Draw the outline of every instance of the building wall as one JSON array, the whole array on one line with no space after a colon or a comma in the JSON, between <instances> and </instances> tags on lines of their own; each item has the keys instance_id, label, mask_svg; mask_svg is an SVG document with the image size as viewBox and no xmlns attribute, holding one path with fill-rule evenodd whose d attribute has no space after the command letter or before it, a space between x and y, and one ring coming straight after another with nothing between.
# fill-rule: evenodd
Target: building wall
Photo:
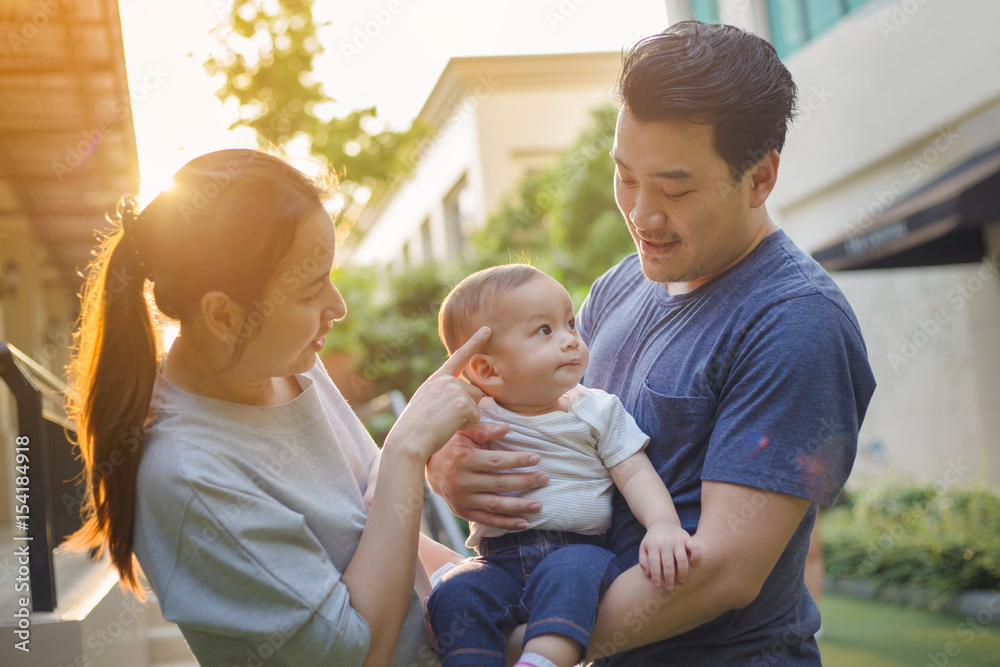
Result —
<instances>
[{"instance_id":1,"label":"building wall","mask_svg":"<svg viewBox=\"0 0 1000 667\"><path fill-rule=\"evenodd\" d=\"M351 261L360 264L376 264L384 267L398 264L404 245L412 241L419 248L420 226L429 217L431 224L433 249L437 257L447 256L447 241L442 204L444 197L465 174L472 194L471 215L481 219L483 213L481 164L477 124L478 102L474 96L469 96L458 104L455 110L432 141L411 175L388 200L379 218L362 241L351 254Z\"/></svg>"},{"instance_id":2,"label":"building wall","mask_svg":"<svg viewBox=\"0 0 1000 667\"><path fill-rule=\"evenodd\" d=\"M980 264L836 273L835 278L858 316L878 385L859 437L859 453L851 480L852 486L877 479L913 479L928 483L1000 483L1000 451L997 447L998 381L1000 377L1000 355L995 354L1000 335L1000 280L995 263L985 262Z\"/></svg>"},{"instance_id":3,"label":"building wall","mask_svg":"<svg viewBox=\"0 0 1000 667\"><path fill-rule=\"evenodd\" d=\"M782 156L778 184L767 205L772 216L806 251L815 251L844 235L864 231L877 214L965 160L1000 142L1000 52L996 48L995 26L1000 24L1000 3L986 2L964 5L943 0L871 2L785 60L800 89L800 113L791 130ZM878 386L861 434L859 456L851 485L886 476L944 483L983 481L1000 485L1000 299L996 262L987 259L981 264L834 273L861 322ZM988 233L988 254L1000 258L1000 234L995 225Z\"/></svg>"},{"instance_id":4,"label":"building wall","mask_svg":"<svg viewBox=\"0 0 1000 667\"><path fill-rule=\"evenodd\" d=\"M609 78L606 85L594 85L553 89L532 88L499 93L483 101L479 117L479 136L482 153L484 181L484 202L488 212L495 211L529 170L547 166L555 162L561 152L569 148L591 121L591 110L595 108L607 108L611 114L614 107L611 97L615 79Z\"/></svg>"},{"instance_id":5,"label":"building wall","mask_svg":"<svg viewBox=\"0 0 1000 667\"><path fill-rule=\"evenodd\" d=\"M885 200L901 198L1000 138L1000 52L996 48L995 26L1000 24L1000 2L975 2L975 12L961 10L948 0L925 0L918 2L875 2L850 15L786 61L800 90L801 110L783 152L779 183L769 202L769 210L804 247L815 250L863 219L859 210L877 210ZM919 7L910 15L902 8Z\"/></svg>"},{"instance_id":6,"label":"building wall","mask_svg":"<svg viewBox=\"0 0 1000 667\"><path fill-rule=\"evenodd\" d=\"M551 80L537 84L511 83L503 76L484 76L491 86L475 85L456 105L454 110L422 155L413 172L386 201L377 219L357 246L350 251L350 262L396 267L423 259L420 226L429 218L432 226L434 257L441 259L450 257L443 202L456 183L465 175L467 191L462 198L462 225L465 235L484 223L514 190L519 182L530 170L542 168L555 162L561 152L569 148L591 120L591 110L600 107L612 108L611 96L615 82L615 58L600 58L599 62L609 70L599 83L581 82L552 84Z\"/></svg>"}]
</instances>

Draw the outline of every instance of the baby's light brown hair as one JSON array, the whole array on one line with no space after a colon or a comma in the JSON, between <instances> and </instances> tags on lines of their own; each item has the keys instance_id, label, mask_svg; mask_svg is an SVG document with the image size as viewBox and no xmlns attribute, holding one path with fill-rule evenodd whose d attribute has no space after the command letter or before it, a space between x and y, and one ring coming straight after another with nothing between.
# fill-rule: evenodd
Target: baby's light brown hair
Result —
<instances>
[{"instance_id":1,"label":"baby's light brown hair","mask_svg":"<svg viewBox=\"0 0 1000 667\"><path fill-rule=\"evenodd\" d=\"M495 322L494 317L501 298L513 290L535 279L547 276L544 272L526 264L506 264L488 268L469 275L451 290L442 303L439 313L439 335L450 356L482 326L489 326L495 331L501 323ZM483 350L488 349L488 340Z\"/></svg>"}]
</instances>

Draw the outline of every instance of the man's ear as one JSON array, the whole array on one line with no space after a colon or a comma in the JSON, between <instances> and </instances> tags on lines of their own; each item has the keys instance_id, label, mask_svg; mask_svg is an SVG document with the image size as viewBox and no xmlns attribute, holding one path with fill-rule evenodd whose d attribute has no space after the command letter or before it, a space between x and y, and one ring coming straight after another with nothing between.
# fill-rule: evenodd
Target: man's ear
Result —
<instances>
[{"instance_id":1,"label":"man's ear","mask_svg":"<svg viewBox=\"0 0 1000 667\"><path fill-rule=\"evenodd\" d=\"M200 311L205 323L206 328L213 337L231 347L233 346L238 338L243 318L243 309L227 295L220 291L212 291L204 294L200 302Z\"/></svg>"},{"instance_id":2,"label":"man's ear","mask_svg":"<svg viewBox=\"0 0 1000 667\"><path fill-rule=\"evenodd\" d=\"M780 156L776 150L772 150L759 161L750 170L751 183L750 200L751 208L757 208L764 204L776 184Z\"/></svg>"},{"instance_id":3,"label":"man's ear","mask_svg":"<svg viewBox=\"0 0 1000 667\"><path fill-rule=\"evenodd\" d=\"M497 387L503 385L503 379L490 356L483 354L476 354L470 361L467 368L471 381L478 386L491 387Z\"/></svg>"}]
</instances>

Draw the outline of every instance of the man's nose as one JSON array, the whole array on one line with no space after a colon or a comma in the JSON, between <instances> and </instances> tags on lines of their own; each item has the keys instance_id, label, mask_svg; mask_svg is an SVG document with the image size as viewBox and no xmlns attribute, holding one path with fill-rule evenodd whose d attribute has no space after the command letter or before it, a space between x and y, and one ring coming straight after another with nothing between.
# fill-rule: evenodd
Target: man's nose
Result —
<instances>
[{"instance_id":1,"label":"man's nose","mask_svg":"<svg viewBox=\"0 0 1000 667\"><path fill-rule=\"evenodd\" d=\"M635 205L629 213L629 219L633 226L639 229L644 229L657 228L663 226L666 222L666 216L657 206L652 197L640 193L636 199Z\"/></svg>"}]
</instances>

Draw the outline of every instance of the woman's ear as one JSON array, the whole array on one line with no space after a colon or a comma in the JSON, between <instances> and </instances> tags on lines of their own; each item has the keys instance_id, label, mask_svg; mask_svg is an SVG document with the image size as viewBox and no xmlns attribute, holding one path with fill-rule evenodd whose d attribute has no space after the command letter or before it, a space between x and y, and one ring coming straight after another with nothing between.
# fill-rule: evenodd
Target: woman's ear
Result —
<instances>
[{"instance_id":1,"label":"woman's ear","mask_svg":"<svg viewBox=\"0 0 1000 667\"><path fill-rule=\"evenodd\" d=\"M203 295L200 304L201 314L205 322L206 329L215 338L224 343L232 350L235 346L238 339L243 320L242 311L244 310L227 295L220 291L212 291Z\"/></svg>"},{"instance_id":2,"label":"woman's ear","mask_svg":"<svg viewBox=\"0 0 1000 667\"><path fill-rule=\"evenodd\" d=\"M474 384L485 387L495 387L503 385L503 379L489 355L481 354L476 354L470 361L468 367L468 371Z\"/></svg>"}]
</instances>

